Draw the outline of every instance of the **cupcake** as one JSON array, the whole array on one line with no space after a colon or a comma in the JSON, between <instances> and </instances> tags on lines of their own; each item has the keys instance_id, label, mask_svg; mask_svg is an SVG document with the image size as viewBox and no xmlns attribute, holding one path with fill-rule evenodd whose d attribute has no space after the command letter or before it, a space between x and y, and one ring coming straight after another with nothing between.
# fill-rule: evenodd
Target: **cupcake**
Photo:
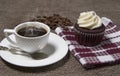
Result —
<instances>
[{"instance_id":1,"label":"cupcake","mask_svg":"<svg viewBox=\"0 0 120 76\"><path fill-rule=\"evenodd\" d=\"M87 11L89 12L84 12L80 13L80 14L79 18L77 22L74 26L75 34L76 32L76 37L79 43L80 44L86 46L94 46L99 44L102 40L104 35L105 28L106 27L102 24L101 19L94 11Z\"/></svg>"}]
</instances>

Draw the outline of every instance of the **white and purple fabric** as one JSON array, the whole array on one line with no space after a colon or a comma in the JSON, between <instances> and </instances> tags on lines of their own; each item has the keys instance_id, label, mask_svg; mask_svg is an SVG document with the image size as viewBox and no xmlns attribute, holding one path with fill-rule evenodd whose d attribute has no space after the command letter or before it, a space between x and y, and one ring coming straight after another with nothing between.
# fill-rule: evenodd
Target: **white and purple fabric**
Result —
<instances>
[{"instance_id":1,"label":"white and purple fabric","mask_svg":"<svg viewBox=\"0 0 120 76\"><path fill-rule=\"evenodd\" d=\"M73 27L71 27L66 30L64 30L64 29L60 27L56 28L56 33L64 39L68 45L70 51L76 59L80 62L83 67L88 68L92 68L105 65L112 64L120 63L120 27L116 26L118 25L113 24L113 22L109 19L105 17L102 17L102 22L106 27L105 34L102 42L100 42L102 43L98 45L93 47L87 47L82 45L78 45L80 44L76 41L74 30L73 32Z\"/></svg>"}]
</instances>

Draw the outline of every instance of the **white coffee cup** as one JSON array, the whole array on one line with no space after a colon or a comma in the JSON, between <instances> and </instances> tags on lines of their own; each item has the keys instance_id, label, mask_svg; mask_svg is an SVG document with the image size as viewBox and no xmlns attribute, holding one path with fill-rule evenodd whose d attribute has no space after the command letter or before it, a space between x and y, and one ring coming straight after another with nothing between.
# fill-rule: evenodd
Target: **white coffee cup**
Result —
<instances>
[{"instance_id":1,"label":"white coffee cup","mask_svg":"<svg viewBox=\"0 0 120 76\"><path fill-rule=\"evenodd\" d=\"M22 23L18 25L13 29L4 29L4 34L8 41L12 44L18 47L27 52L32 53L37 51L45 47L48 41L49 36L50 32L50 30L49 26L43 23L37 22L26 22ZM19 29L20 30L22 28L27 27L30 26L41 27L47 31L47 33L41 36L33 37L27 37L20 35L17 33ZM12 41L14 40L10 39L9 34L14 34L15 36L15 40L17 41Z\"/></svg>"}]
</instances>

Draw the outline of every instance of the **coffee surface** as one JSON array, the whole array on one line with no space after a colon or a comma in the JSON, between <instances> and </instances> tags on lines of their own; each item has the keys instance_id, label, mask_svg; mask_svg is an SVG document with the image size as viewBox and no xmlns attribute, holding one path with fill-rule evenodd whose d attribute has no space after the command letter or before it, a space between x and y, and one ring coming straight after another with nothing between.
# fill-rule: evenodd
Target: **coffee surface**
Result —
<instances>
[{"instance_id":1,"label":"coffee surface","mask_svg":"<svg viewBox=\"0 0 120 76\"><path fill-rule=\"evenodd\" d=\"M47 33L47 32L44 28L40 27L40 28L32 26L28 27L26 27L19 29L17 33L22 36L27 37L34 37L41 36Z\"/></svg>"}]
</instances>

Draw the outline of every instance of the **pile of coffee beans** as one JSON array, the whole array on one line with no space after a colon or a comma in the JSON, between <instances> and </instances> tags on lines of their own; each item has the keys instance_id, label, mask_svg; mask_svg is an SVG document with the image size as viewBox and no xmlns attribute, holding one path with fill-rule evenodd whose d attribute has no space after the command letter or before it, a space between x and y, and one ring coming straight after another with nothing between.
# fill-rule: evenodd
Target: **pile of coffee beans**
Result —
<instances>
[{"instance_id":1,"label":"pile of coffee beans","mask_svg":"<svg viewBox=\"0 0 120 76\"><path fill-rule=\"evenodd\" d=\"M30 21L35 21L42 22L46 24L53 30L55 30L55 28L59 26L63 28L66 28L68 26L72 26L73 24L70 19L69 19L65 17L63 17L58 14L54 14L51 16L38 16Z\"/></svg>"}]
</instances>

